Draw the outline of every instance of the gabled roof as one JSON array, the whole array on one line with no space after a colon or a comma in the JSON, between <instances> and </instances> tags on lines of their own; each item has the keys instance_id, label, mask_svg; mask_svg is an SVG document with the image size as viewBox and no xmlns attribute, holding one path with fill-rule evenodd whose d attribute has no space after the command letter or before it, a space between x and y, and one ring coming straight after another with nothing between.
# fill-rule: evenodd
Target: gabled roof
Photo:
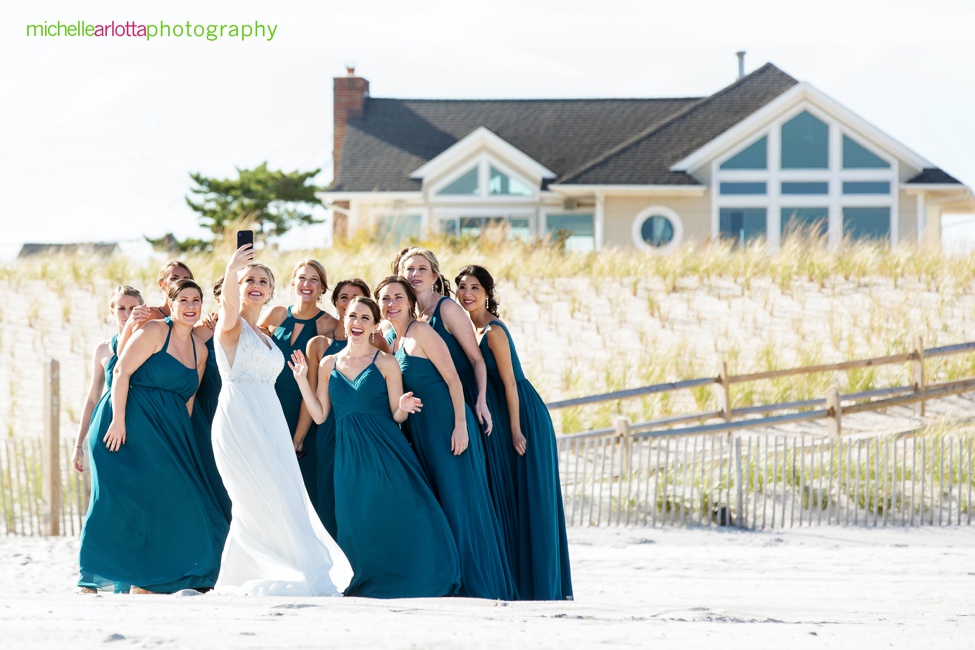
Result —
<instances>
[{"instance_id":1,"label":"gabled roof","mask_svg":"<svg viewBox=\"0 0 975 650\"><path fill-rule=\"evenodd\" d=\"M559 183L592 185L611 184L670 185L700 184L685 172L669 170L673 164L704 145L798 83L798 81L769 63L713 95L703 99L672 116L665 122L636 135L627 142L560 179Z\"/></svg>"},{"instance_id":2,"label":"gabled roof","mask_svg":"<svg viewBox=\"0 0 975 650\"><path fill-rule=\"evenodd\" d=\"M476 129L430 161L411 173L411 178L422 179L453 167L482 148L486 148L496 152L507 159L516 166L520 167L538 178L547 179L556 178L556 174L542 165L484 127L480 126Z\"/></svg>"},{"instance_id":3,"label":"gabled roof","mask_svg":"<svg viewBox=\"0 0 975 650\"><path fill-rule=\"evenodd\" d=\"M411 173L480 127L484 127L558 175L580 168L587 162L641 132L665 121L672 115L697 102L698 98L639 99L471 100L426 100L366 98L362 118L349 120L346 127L338 176L330 191L420 191L421 180L410 178Z\"/></svg>"},{"instance_id":4,"label":"gabled roof","mask_svg":"<svg viewBox=\"0 0 975 650\"><path fill-rule=\"evenodd\" d=\"M949 174L938 168L924 168L922 172L907 181L908 184L961 184L961 182Z\"/></svg>"},{"instance_id":5,"label":"gabled roof","mask_svg":"<svg viewBox=\"0 0 975 650\"><path fill-rule=\"evenodd\" d=\"M548 184L567 185L695 186L701 183L685 171L671 167L798 85L799 81L769 63L712 95L704 98L501 100L441 100L365 98L362 118L350 119L346 126L338 172L331 192L418 192L422 181L410 175L479 128L486 129L556 175ZM938 168L928 168L908 182L914 184L944 184L960 182Z\"/></svg>"}]
</instances>

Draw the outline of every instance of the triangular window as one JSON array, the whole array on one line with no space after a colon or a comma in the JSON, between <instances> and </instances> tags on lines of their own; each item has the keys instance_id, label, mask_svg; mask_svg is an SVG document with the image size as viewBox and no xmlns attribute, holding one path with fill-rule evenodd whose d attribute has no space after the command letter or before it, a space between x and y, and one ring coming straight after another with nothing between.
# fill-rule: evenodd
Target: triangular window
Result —
<instances>
[{"instance_id":1,"label":"triangular window","mask_svg":"<svg viewBox=\"0 0 975 650\"><path fill-rule=\"evenodd\" d=\"M844 134L843 139L843 169L886 169L890 168L890 164Z\"/></svg>"},{"instance_id":2,"label":"triangular window","mask_svg":"<svg viewBox=\"0 0 975 650\"><path fill-rule=\"evenodd\" d=\"M811 114L807 111L803 111L781 126L781 169L827 169L829 165L828 150L829 126Z\"/></svg>"},{"instance_id":3,"label":"triangular window","mask_svg":"<svg viewBox=\"0 0 975 650\"><path fill-rule=\"evenodd\" d=\"M489 194L494 195L519 196L530 196L534 193L531 188L516 178L505 174L497 169L493 166L490 167L489 188Z\"/></svg>"},{"instance_id":4,"label":"triangular window","mask_svg":"<svg viewBox=\"0 0 975 650\"><path fill-rule=\"evenodd\" d=\"M720 165L720 169L738 170L742 169L757 170L767 169L767 137L764 136L737 154Z\"/></svg>"},{"instance_id":5,"label":"triangular window","mask_svg":"<svg viewBox=\"0 0 975 650\"><path fill-rule=\"evenodd\" d=\"M475 196L479 195L478 179L478 167L475 166L442 189L437 193L441 195L462 196Z\"/></svg>"}]
</instances>

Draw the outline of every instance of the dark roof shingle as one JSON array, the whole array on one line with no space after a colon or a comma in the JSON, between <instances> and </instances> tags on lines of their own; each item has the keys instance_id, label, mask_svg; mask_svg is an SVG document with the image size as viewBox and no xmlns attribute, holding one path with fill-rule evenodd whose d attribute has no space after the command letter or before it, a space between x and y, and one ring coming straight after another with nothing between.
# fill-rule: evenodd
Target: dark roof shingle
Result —
<instances>
[{"instance_id":1,"label":"dark roof shingle","mask_svg":"<svg viewBox=\"0 0 975 650\"><path fill-rule=\"evenodd\" d=\"M797 80L769 63L712 95L704 98L488 100L442 100L366 98L362 117L347 122L337 177L329 191L420 191L422 182L408 175L480 127L486 128L558 175L551 183L583 185L698 185L700 181L683 172L672 172L669 168L797 84ZM907 183L960 183L939 168L928 168Z\"/></svg>"},{"instance_id":2,"label":"dark roof shingle","mask_svg":"<svg viewBox=\"0 0 975 650\"><path fill-rule=\"evenodd\" d=\"M961 184L961 182L955 178L939 168L924 168L921 173L913 177L906 182L909 184Z\"/></svg>"},{"instance_id":3,"label":"dark roof shingle","mask_svg":"<svg viewBox=\"0 0 975 650\"><path fill-rule=\"evenodd\" d=\"M681 172L669 171L672 165L706 144L799 82L770 63L757 70L715 94L703 99L673 116L665 122L633 137L630 141L559 180L560 183L589 185L602 184L635 184L644 185L697 184L696 180Z\"/></svg>"},{"instance_id":4,"label":"dark roof shingle","mask_svg":"<svg viewBox=\"0 0 975 650\"><path fill-rule=\"evenodd\" d=\"M663 122L672 115L697 102L698 98L647 99L493 100L425 100L366 98L362 118L351 120L347 124L338 174L332 191L419 191L421 181L409 178L409 174L481 126L486 128L557 174L565 174L638 133Z\"/></svg>"}]
</instances>

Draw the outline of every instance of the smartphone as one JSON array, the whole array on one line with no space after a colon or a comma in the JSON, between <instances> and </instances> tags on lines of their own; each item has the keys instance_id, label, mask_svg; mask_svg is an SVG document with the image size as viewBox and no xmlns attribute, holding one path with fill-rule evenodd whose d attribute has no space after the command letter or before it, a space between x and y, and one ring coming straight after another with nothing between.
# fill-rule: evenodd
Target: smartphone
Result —
<instances>
[{"instance_id":1,"label":"smartphone","mask_svg":"<svg viewBox=\"0 0 975 650\"><path fill-rule=\"evenodd\" d=\"M254 239L254 234L253 230L240 230L236 232L237 244L238 249L243 246L249 244L253 247Z\"/></svg>"}]
</instances>

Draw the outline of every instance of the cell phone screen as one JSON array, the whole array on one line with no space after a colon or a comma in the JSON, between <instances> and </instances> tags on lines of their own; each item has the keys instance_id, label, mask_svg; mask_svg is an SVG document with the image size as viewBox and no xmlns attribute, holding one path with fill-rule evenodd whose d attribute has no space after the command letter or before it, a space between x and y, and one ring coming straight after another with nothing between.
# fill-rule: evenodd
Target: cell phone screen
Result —
<instances>
[{"instance_id":1,"label":"cell phone screen","mask_svg":"<svg viewBox=\"0 0 975 650\"><path fill-rule=\"evenodd\" d=\"M237 247L238 249L244 245L249 244L253 246L254 238L254 234L253 230L240 230L236 232L237 240Z\"/></svg>"}]
</instances>

